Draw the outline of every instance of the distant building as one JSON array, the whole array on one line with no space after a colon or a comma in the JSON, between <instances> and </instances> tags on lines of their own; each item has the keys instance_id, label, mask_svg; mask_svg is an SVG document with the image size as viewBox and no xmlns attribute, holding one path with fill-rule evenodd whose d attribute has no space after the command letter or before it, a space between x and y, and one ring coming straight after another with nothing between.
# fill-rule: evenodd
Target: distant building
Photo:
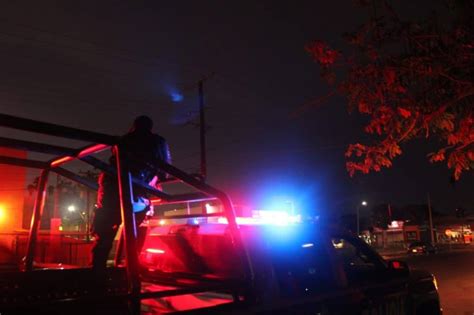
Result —
<instances>
[{"instance_id":1,"label":"distant building","mask_svg":"<svg viewBox=\"0 0 474 315\"><path fill-rule=\"evenodd\" d=\"M442 216L434 220L434 224L437 228L436 238L438 243L445 243L449 244L458 243L472 243L472 235L471 224L474 223L474 215L470 214L463 217L458 217L451 215Z\"/></svg>"},{"instance_id":2,"label":"distant building","mask_svg":"<svg viewBox=\"0 0 474 315\"><path fill-rule=\"evenodd\" d=\"M415 241L422 241L431 242L430 228L427 224L417 225L410 225L406 222L402 221L392 221L390 225L385 229L374 227L371 238L371 244L376 247L381 248L397 248L401 249ZM433 223L434 241L440 244L470 244L472 241L472 236L471 223L474 223L474 215L468 216L462 218L446 215L441 215L436 218Z\"/></svg>"},{"instance_id":3,"label":"distant building","mask_svg":"<svg viewBox=\"0 0 474 315\"><path fill-rule=\"evenodd\" d=\"M377 242L374 242L374 246L381 248L397 248L402 249L406 247L411 243L417 241L423 241L430 242L431 238L429 228L427 225L416 225L410 224L404 221L392 221L390 225L387 226L387 229L375 228L373 233ZM436 228L434 230L436 233Z\"/></svg>"}]
</instances>

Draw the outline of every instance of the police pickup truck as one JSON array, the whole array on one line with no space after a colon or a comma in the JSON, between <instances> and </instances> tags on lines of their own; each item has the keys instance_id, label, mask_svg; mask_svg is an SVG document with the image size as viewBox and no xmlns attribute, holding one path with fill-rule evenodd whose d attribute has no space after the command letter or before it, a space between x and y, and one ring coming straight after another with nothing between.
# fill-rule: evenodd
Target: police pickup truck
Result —
<instances>
[{"instance_id":1,"label":"police pickup truck","mask_svg":"<svg viewBox=\"0 0 474 315\"><path fill-rule=\"evenodd\" d=\"M187 189L158 190L130 176L128 165L119 144L119 137L0 113L0 126L27 132L88 142L92 144L78 149L43 143L0 137L0 147L54 155L55 159L43 161L0 155L0 164L4 164L41 170L26 248L16 247L14 258L24 253L25 259L6 268L0 267L0 315L25 314L59 315L126 314L197 313L246 314L437 314L441 313L435 278L427 272L411 270L402 261L386 261L360 240L342 231L313 222L302 223L287 217L235 218L234 208L228 195L198 178L160 160L145 167L171 175L170 183L185 184ZM67 265L71 259L63 259L64 249L54 240L64 235L52 231L48 236L51 246L43 246L39 234L50 172L54 172L93 190L98 188L95 183L68 168L61 167L66 163L78 159L112 176L117 174L124 233L118 233L124 241L117 244L115 264L103 272L98 272L81 264ZM159 206L187 204L186 214L163 214L156 225L150 225L143 249L137 258L132 193L136 184L155 197ZM118 157L116 165L112 166L92 156L112 146ZM197 213L192 213L190 205L209 201L219 202L222 207L221 212L208 211L205 206ZM47 249L54 255L47 259L45 253ZM68 247L69 257L73 256L72 247ZM122 262L121 253L125 253L125 266ZM191 218L190 222L179 222Z\"/></svg>"},{"instance_id":2,"label":"police pickup truck","mask_svg":"<svg viewBox=\"0 0 474 315\"><path fill-rule=\"evenodd\" d=\"M287 224L281 222L266 224L240 218L240 232L253 268L253 278L247 286L247 292L239 297L226 291L164 298L152 306L161 305L163 312L242 314L442 314L435 276L426 271L410 269L405 262L396 260L385 260L364 242L347 232L315 222ZM237 279L242 272L238 257L234 254L226 223L221 217L218 221L201 223L196 220L185 224L166 224L163 219L157 226L150 226L140 258L144 281L151 286L166 283L165 279L173 279L168 285L178 282L192 281L193 275L210 279Z\"/></svg>"}]
</instances>

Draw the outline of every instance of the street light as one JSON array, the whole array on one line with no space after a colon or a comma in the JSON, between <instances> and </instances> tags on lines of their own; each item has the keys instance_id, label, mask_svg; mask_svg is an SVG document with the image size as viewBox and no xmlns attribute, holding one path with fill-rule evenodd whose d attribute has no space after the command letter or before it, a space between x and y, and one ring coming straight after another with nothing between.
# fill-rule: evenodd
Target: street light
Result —
<instances>
[{"instance_id":1,"label":"street light","mask_svg":"<svg viewBox=\"0 0 474 315\"><path fill-rule=\"evenodd\" d=\"M75 206L73 205L69 205L67 209L69 212L75 212L76 210Z\"/></svg>"},{"instance_id":2,"label":"street light","mask_svg":"<svg viewBox=\"0 0 474 315\"><path fill-rule=\"evenodd\" d=\"M357 237L361 236L360 235L360 213L359 215L360 210L360 206L366 207L368 205L367 201L363 200L360 204L360 205L357 206Z\"/></svg>"}]
</instances>

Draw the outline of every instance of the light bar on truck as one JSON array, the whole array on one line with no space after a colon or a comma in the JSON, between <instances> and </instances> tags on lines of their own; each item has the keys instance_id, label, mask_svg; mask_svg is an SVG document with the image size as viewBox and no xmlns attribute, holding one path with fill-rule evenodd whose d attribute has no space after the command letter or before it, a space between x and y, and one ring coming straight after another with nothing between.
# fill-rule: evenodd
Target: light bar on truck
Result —
<instances>
[{"instance_id":1,"label":"light bar on truck","mask_svg":"<svg viewBox=\"0 0 474 315\"><path fill-rule=\"evenodd\" d=\"M252 212L254 216L250 217L236 217L236 223L239 225L268 225L283 226L291 224L300 223L301 221L301 215L290 216L287 212L281 211L273 211L257 210ZM228 224L227 219L223 217L219 217L217 222L221 224Z\"/></svg>"}]
</instances>

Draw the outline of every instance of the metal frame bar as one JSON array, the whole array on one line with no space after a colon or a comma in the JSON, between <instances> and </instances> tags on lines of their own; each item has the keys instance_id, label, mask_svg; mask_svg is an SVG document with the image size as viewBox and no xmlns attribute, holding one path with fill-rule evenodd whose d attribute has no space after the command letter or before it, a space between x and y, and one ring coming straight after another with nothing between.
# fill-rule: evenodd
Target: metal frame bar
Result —
<instances>
[{"instance_id":1,"label":"metal frame bar","mask_svg":"<svg viewBox=\"0 0 474 315\"><path fill-rule=\"evenodd\" d=\"M50 170L64 177L81 184L93 190L98 190L98 184L94 181L92 181L85 177L80 176L70 171L63 168L57 167Z\"/></svg>"},{"instance_id":2,"label":"metal frame bar","mask_svg":"<svg viewBox=\"0 0 474 315\"><path fill-rule=\"evenodd\" d=\"M159 218L166 219L184 219L188 218L205 217L212 217L225 216L225 213L221 212L217 212L219 213L211 213L201 214L203 213L197 214L187 214L179 215L163 216Z\"/></svg>"},{"instance_id":3,"label":"metal frame bar","mask_svg":"<svg viewBox=\"0 0 474 315\"><path fill-rule=\"evenodd\" d=\"M129 284L128 290L131 297L129 309L135 314L139 314L140 310L140 301L139 296L141 289L141 284L139 272L139 266L138 255L136 245L136 239L137 235L135 218L133 210L133 192L131 175L126 161L120 151L119 146L114 147L115 152L118 176L118 182L120 198L121 215L123 224L123 232L126 256L126 267Z\"/></svg>"},{"instance_id":4,"label":"metal frame bar","mask_svg":"<svg viewBox=\"0 0 474 315\"><path fill-rule=\"evenodd\" d=\"M173 166L162 161L157 161L157 165L147 165L156 170L162 170L201 192L201 194L184 194L172 196L157 190L131 177L127 166L116 145L119 138L105 134L17 117L0 113L0 126L26 131L77 140L99 143L101 145L95 145L79 150L45 144L0 137L0 146L12 147L45 153L55 154L59 153L63 156L53 160L48 163L23 159L4 157L0 157L0 163L37 168L42 168L28 240L28 248L25 263L25 270L30 272L33 268L33 260L39 224L44 206L47 182L50 171L54 171L71 179L87 185L87 181L71 172L57 167L61 164L74 159L79 159L104 171L117 174L120 196L121 212L124 229L128 279L129 283L129 294L131 298L131 308L133 312L139 313L140 299L153 294L140 294L139 264L135 244L136 233L134 217L132 209L132 185L136 184L145 188L154 195L168 202L183 202L219 199L223 206L233 244L240 258L247 280L252 281L254 277L252 265L249 255L242 241L231 200L225 193L188 174ZM103 149L108 145L115 145L117 157L117 172L105 163L88 155ZM170 295L180 294L183 290L169 291ZM197 214L193 217L200 217L204 214Z\"/></svg>"},{"instance_id":5,"label":"metal frame bar","mask_svg":"<svg viewBox=\"0 0 474 315\"><path fill-rule=\"evenodd\" d=\"M225 215L227 219L232 241L237 253L240 253L239 257L244 269L245 276L249 281L253 282L254 278L254 273L251 259L246 247L244 246L236 220L236 217L231 200L227 194L195 178L175 167L162 161L156 161L157 166L153 165L148 165L148 167L158 170L162 170L175 177L180 179L185 183L211 196L214 196L219 199L224 209ZM195 217L203 216L201 214L196 214Z\"/></svg>"},{"instance_id":6,"label":"metal frame bar","mask_svg":"<svg viewBox=\"0 0 474 315\"><path fill-rule=\"evenodd\" d=\"M75 154L58 157L50 161L50 167L57 167L67 162L71 161L75 159L80 159L80 158L89 156L91 154L97 153L102 151L110 147L109 145L101 144L92 144L77 151Z\"/></svg>"},{"instance_id":7,"label":"metal frame bar","mask_svg":"<svg viewBox=\"0 0 474 315\"><path fill-rule=\"evenodd\" d=\"M0 147L6 147L15 149L35 152L48 154L61 155L69 155L74 154L78 151L75 149L66 147L47 144L29 141L0 137Z\"/></svg>"},{"instance_id":8,"label":"metal frame bar","mask_svg":"<svg viewBox=\"0 0 474 315\"><path fill-rule=\"evenodd\" d=\"M88 164L105 172L110 175L116 176L117 172L115 168L112 167L108 164L98 159L91 156L87 156L80 159ZM165 200L169 200L173 197L165 193L152 187L145 183L137 179L132 177L133 184L138 185L143 188L149 193L159 198Z\"/></svg>"},{"instance_id":9,"label":"metal frame bar","mask_svg":"<svg viewBox=\"0 0 474 315\"><path fill-rule=\"evenodd\" d=\"M119 236L118 238L117 247L115 254L114 261L114 265L115 267L119 267L121 260L123 251L124 241L124 237L123 233L124 233L123 229L123 225L121 225L118 230L117 232Z\"/></svg>"},{"instance_id":10,"label":"metal frame bar","mask_svg":"<svg viewBox=\"0 0 474 315\"><path fill-rule=\"evenodd\" d=\"M89 155L96 152L104 150L108 146L104 146L98 149L95 144L79 150L67 147L57 146L35 142L0 137L0 147L5 147L42 153L50 154L65 155L52 159L49 163L41 161L16 158L5 156L0 156L0 164L6 164L41 169L48 168L50 164L63 159L61 162L57 162L51 170L65 177L85 185L92 189L97 189L89 183L85 183L86 179L82 177L79 181L73 178L81 178L74 176L72 172L68 172L63 169L59 169L58 166L68 161L72 160L74 156L84 162L109 174L116 175L116 170L106 163ZM187 202L193 202L213 200L216 199L204 194L195 193L187 194L169 195L150 186L134 178L133 183L146 189L151 194L163 200L162 204L173 204ZM163 182L166 183L182 182L178 178ZM98 150L87 151L95 147ZM87 155L83 155L86 151Z\"/></svg>"},{"instance_id":11,"label":"metal frame bar","mask_svg":"<svg viewBox=\"0 0 474 315\"><path fill-rule=\"evenodd\" d=\"M0 164L5 164L23 167L33 168L40 169L48 169L48 163L42 161L26 159L10 157L8 156L0 156ZM63 168L58 167L49 170L69 179L84 185L91 189L96 190L98 189L98 184L84 177L77 175L70 171Z\"/></svg>"},{"instance_id":12,"label":"metal frame bar","mask_svg":"<svg viewBox=\"0 0 474 315\"><path fill-rule=\"evenodd\" d=\"M170 196L170 198L165 202L160 203L162 204L173 204L191 202L199 202L216 200L217 198L204 193L189 193L187 194L178 194Z\"/></svg>"},{"instance_id":13,"label":"metal frame bar","mask_svg":"<svg viewBox=\"0 0 474 315\"><path fill-rule=\"evenodd\" d=\"M49 169L43 169L41 173L40 178L38 185L38 189L33 212L27 245L27 250L24 267L25 271L33 271L33 262L36 245L37 236L41 218L43 211L45 202L46 192L46 187L49 174Z\"/></svg>"},{"instance_id":14,"label":"metal frame bar","mask_svg":"<svg viewBox=\"0 0 474 315\"><path fill-rule=\"evenodd\" d=\"M0 126L31 132L44 134L54 136L83 141L113 145L118 142L118 137L108 135L101 133L88 131L83 129L73 128L55 124L38 121L4 114L0 114Z\"/></svg>"},{"instance_id":15,"label":"metal frame bar","mask_svg":"<svg viewBox=\"0 0 474 315\"><path fill-rule=\"evenodd\" d=\"M18 158L7 156L0 156L0 164L5 164L23 167L33 168L40 169L44 169L48 168L48 164L47 163L42 161L19 158Z\"/></svg>"}]
</instances>

